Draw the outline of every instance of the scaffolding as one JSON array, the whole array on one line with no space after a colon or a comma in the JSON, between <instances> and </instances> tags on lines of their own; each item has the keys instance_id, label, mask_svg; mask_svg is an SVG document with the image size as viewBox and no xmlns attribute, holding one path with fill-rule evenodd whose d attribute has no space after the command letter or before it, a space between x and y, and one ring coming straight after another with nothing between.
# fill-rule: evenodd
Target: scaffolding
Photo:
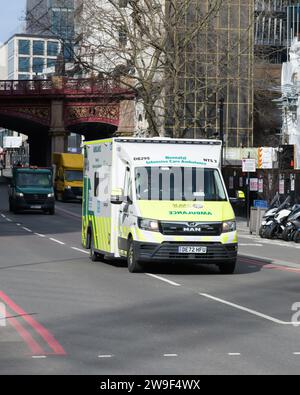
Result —
<instances>
[{"instance_id":1,"label":"scaffolding","mask_svg":"<svg viewBox=\"0 0 300 395\"><path fill-rule=\"evenodd\" d=\"M206 28L201 31L193 41L188 43L184 49L183 61L184 67L181 77L181 82L183 89L183 111L181 128L185 137L200 138L220 138L220 130L223 125L225 147L233 147L243 146L248 147L253 145L253 18L254 5L252 1L238 0L225 0L222 4L216 18L212 18ZM192 16L194 21L201 18L199 7L195 7L194 12L187 12L185 18L186 30L191 23ZM210 0L203 0L203 12L209 12ZM170 112L166 129L172 129L172 116ZM220 117L220 104L223 100L225 105L222 109L223 117Z\"/></svg>"}]
</instances>

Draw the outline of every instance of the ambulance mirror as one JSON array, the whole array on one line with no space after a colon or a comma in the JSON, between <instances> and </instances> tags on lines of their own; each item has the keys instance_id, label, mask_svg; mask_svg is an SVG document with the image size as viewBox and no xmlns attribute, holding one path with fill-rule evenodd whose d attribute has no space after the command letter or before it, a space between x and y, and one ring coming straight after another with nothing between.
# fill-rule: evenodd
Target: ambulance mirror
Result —
<instances>
[{"instance_id":1,"label":"ambulance mirror","mask_svg":"<svg viewBox=\"0 0 300 395\"><path fill-rule=\"evenodd\" d=\"M112 189L111 199L110 200L112 204L121 204L124 200L124 193L122 188Z\"/></svg>"}]
</instances>

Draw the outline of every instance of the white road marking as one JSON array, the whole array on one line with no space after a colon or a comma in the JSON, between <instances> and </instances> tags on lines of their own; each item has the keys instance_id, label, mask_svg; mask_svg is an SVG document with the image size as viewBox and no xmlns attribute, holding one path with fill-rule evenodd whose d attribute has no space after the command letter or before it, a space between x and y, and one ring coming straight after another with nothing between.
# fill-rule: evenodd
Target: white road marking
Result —
<instances>
[{"instance_id":1,"label":"white road marking","mask_svg":"<svg viewBox=\"0 0 300 395\"><path fill-rule=\"evenodd\" d=\"M283 325L294 325L294 322L289 322L280 320L251 309L245 307L240 305L235 304L219 298L217 298L211 295L204 293L199 293L199 295L218 302L235 308L249 313L251 314L272 322Z\"/></svg>"},{"instance_id":2,"label":"white road marking","mask_svg":"<svg viewBox=\"0 0 300 395\"><path fill-rule=\"evenodd\" d=\"M6 217L6 220L10 222L12 222L12 220L11 219Z\"/></svg>"},{"instance_id":3,"label":"white road marking","mask_svg":"<svg viewBox=\"0 0 300 395\"><path fill-rule=\"evenodd\" d=\"M176 357L179 355L177 354L164 354L164 357Z\"/></svg>"},{"instance_id":4,"label":"white road marking","mask_svg":"<svg viewBox=\"0 0 300 395\"><path fill-rule=\"evenodd\" d=\"M36 235L43 238L45 237L45 235L38 233L33 233Z\"/></svg>"},{"instance_id":5,"label":"white road marking","mask_svg":"<svg viewBox=\"0 0 300 395\"><path fill-rule=\"evenodd\" d=\"M44 355L38 355L36 356L32 356L33 359L44 359L48 357Z\"/></svg>"},{"instance_id":6,"label":"white road marking","mask_svg":"<svg viewBox=\"0 0 300 395\"><path fill-rule=\"evenodd\" d=\"M163 277L148 273L144 273L148 276L150 276L165 282L171 285L179 287L180 286L182 285L177 283L176 283L170 280L163 278Z\"/></svg>"},{"instance_id":7,"label":"white road marking","mask_svg":"<svg viewBox=\"0 0 300 395\"><path fill-rule=\"evenodd\" d=\"M111 358L114 356L112 355L109 354L105 355L98 355L98 358Z\"/></svg>"},{"instance_id":8,"label":"white road marking","mask_svg":"<svg viewBox=\"0 0 300 395\"><path fill-rule=\"evenodd\" d=\"M253 243L239 243L239 246L254 246L263 247L263 244Z\"/></svg>"},{"instance_id":9,"label":"white road marking","mask_svg":"<svg viewBox=\"0 0 300 395\"><path fill-rule=\"evenodd\" d=\"M293 355L300 355L300 352L293 352Z\"/></svg>"},{"instance_id":10,"label":"white road marking","mask_svg":"<svg viewBox=\"0 0 300 395\"><path fill-rule=\"evenodd\" d=\"M65 245L65 243L53 238L49 238L50 240L62 245Z\"/></svg>"},{"instance_id":11,"label":"white road marking","mask_svg":"<svg viewBox=\"0 0 300 395\"><path fill-rule=\"evenodd\" d=\"M239 356L242 354L240 353L235 353L231 352L227 354L230 356Z\"/></svg>"},{"instance_id":12,"label":"white road marking","mask_svg":"<svg viewBox=\"0 0 300 395\"><path fill-rule=\"evenodd\" d=\"M21 228L28 232L31 232L32 234L33 231L25 227L23 227Z\"/></svg>"},{"instance_id":13,"label":"white road marking","mask_svg":"<svg viewBox=\"0 0 300 395\"><path fill-rule=\"evenodd\" d=\"M16 223L17 226L21 226L21 224L20 223Z\"/></svg>"},{"instance_id":14,"label":"white road marking","mask_svg":"<svg viewBox=\"0 0 300 395\"><path fill-rule=\"evenodd\" d=\"M5 218L7 217L3 214L0 215L4 218Z\"/></svg>"},{"instance_id":15,"label":"white road marking","mask_svg":"<svg viewBox=\"0 0 300 395\"><path fill-rule=\"evenodd\" d=\"M84 250L76 247L71 247L71 249L81 252L87 254L89 254L89 251Z\"/></svg>"}]
</instances>

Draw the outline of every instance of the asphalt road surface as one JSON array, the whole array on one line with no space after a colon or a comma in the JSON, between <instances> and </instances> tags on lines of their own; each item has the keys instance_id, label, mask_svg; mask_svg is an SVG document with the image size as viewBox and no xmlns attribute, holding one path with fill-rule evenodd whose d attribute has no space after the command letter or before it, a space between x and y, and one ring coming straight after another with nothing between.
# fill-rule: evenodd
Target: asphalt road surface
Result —
<instances>
[{"instance_id":1,"label":"asphalt road surface","mask_svg":"<svg viewBox=\"0 0 300 395\"><path fill-rule=\"evenodd\" d=\"M263 241L248 234L245 229L240 232L240 254L235 275L221 275L215 266L169 265L147 268L148 273L130 274L126 267L112 262L91 263L86 250L81 248L81 208L79 203L58 203L55 216L37 213L13 214L8 212L6 187L1 185L0 193L0 374L7 374L204 374L300 374L300 326L295 326L292 317L300 308L300 246L278 241Z\"/></svg>"}]
</instances>

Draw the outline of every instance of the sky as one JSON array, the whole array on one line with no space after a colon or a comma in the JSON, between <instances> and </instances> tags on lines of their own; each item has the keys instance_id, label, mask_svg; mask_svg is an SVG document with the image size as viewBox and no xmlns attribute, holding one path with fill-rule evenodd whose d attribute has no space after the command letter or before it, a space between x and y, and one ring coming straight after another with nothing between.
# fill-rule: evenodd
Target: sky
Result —
<instances>
[{"instance_id":1,"label":"sky","mask_svg":"<svg viewBox=\"0 0 300 395\"><path fill-rule=\"evenodd\" d=\"M24 22L25 10L26 4L26 0L0 0L1 7L0 18L0 42L5 42L12 34L16 33L16 29Z\"/></svg>"}]
</instances>

